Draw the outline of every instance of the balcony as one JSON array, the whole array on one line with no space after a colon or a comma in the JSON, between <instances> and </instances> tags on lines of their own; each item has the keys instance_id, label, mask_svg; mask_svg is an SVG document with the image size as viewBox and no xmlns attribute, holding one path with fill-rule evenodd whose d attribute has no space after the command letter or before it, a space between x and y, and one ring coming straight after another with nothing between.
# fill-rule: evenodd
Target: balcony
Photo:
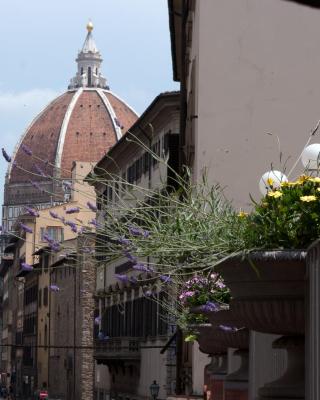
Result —
<instances>
[{"instance_id":1,"label":"balcony","mask_svg":"<svg viewBox=\"0 0 320 400\"><path fill-rule=\"evenodd\" d=\"M112 360L133 361L139 361L141 356L140 353L140 344L138 340L130 338L113 338L115 339L101 340L95 340L95 345L94 356L98 363L102 363L107 362Z\"/></svg>"}]
</instances>

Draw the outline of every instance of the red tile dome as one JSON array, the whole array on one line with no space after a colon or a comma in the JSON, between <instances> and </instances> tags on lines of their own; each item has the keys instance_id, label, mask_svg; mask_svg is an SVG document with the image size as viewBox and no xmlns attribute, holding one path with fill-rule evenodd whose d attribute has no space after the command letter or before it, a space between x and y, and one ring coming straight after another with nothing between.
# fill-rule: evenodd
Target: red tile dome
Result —
<instances>
[{"instance_id":1,"label":"red tile dome","mask_svg":"<svg viewBox=\"0 0 320 400\"><path fill-rule=\"evenodd\" d=\"M108 150L137 119L137 114L125 103L109 90L94 88L80 88L77 90L69 91L63 94L49 104L34 120L24 134L13 157L13 167L9 168L8 183L26 183L31 179L35 181L44 180L37 172L37 165L47 174L52 176L55 168L62 178L69 178L73 161L95 162L102 158ZM32 150L33 157L28 156L22 148L26 147Z\"/></svg>"}]
</instances>

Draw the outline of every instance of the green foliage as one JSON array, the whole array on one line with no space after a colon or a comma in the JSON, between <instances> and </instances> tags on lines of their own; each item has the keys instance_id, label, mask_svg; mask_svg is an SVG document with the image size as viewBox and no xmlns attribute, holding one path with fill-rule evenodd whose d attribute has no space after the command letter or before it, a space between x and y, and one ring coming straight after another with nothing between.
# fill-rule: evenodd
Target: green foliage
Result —
<instances>
[{"instance_id":1,"label":"green foliage","mask_svg":"<svg viewBox=\"0 0 320 400\"><path fill-rule=\"evenodd\" d=\"M261 203L257 204L254 211L247 218L247 225L245 239L246 249L254 248L273 249L305 249L315 240L319 238L320 234L320 179L306 176L301 176L297 181L282 184L281 188L272 190L262 199Z\"/></svg>"}]
</instances>

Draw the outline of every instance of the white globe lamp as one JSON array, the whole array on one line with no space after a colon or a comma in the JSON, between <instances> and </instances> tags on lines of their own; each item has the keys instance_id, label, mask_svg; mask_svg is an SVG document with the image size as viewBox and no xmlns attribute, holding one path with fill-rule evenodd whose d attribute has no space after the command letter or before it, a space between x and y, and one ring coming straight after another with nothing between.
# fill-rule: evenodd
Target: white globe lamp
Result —
<instances>
[{"instance_id":1,"label":"white globe lamp","mask_svg":"<svg viewBox=\"0 0 320 400\"><path fill-rule=\"evenodd\" d=\"M304 167L305 168L309 170L319 170L320 168L320 144L316 143L305 147L301 155L301 160Z\"/></svg>"},{"instance_id":2,"label":"white globe lamp","mask_svg":"<svg viewBox=\"0 0 320 400\"><path fill-rule=\"evenodd\" d=\"M280 187L281 183L288 182L288 178L281 172L276 170L271 170L273 171L268 171L263 174L261 178L259 183L259 187L261 194L265 196L268 192L269 191L275 188Z\"/></svg>"}]
</instances>

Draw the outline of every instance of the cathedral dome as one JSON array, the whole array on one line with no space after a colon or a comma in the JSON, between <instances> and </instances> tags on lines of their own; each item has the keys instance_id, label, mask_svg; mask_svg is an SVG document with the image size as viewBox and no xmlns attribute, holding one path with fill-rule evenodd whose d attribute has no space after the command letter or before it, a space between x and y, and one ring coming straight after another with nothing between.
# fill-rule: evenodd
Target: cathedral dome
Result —
<instances>
[{"instance_id":1,"label":"cathedral dome","mask_svg":"<svg viewBox=\"0 0 320 400\"><path fill-rule=\"evenodd\" d=\"M73 161L96 162L103 157L109 148L113 146L137 119L137 114L122 100L111 91L100 71L102 59L92 35L93 26L90 21L87 26L87 35L81 51L79 53L77 59L78 70L76 76L71 81L68 90L50 103L32 122L23 135L15 150L13 157L13 162L9 168L7 179L7 184L17 184L27 182L31 180L36 181L45 179L37 173L38 167L45 169L45 174L50 176L59 174L61 178L69 178ZM33 157L27 157L24 148L31 149ZM34 165L37 159L41 161Z\"/></svg>"},{"instance_id":2,"label":"cathedral dome","mask_svg":"<svg viewBox=\"0 0 320 400\"><path fill-rule=\"evenodd\" d=\"M55 99L35 118L22 136L16 147L7 173L4 193L3 218L4 226L10 231L15 217L22 211L24 205L32 204L41 208L61 200L61 188L63 184L57 187L57 182L70 179L74 161L93 162L98 162L122 136L138 118L134 110L115 94L110 89L101 72L102 58L92 35L93 26L91 22L87 25L87 34L83 46L76 59L77 65L77 73L71 80L67 91ZM26 150L32 153L32 157L26 154ZM58 180L51 179L54 175Z\"/></svg>"},{"instance_id":3,"label":"cathedral dome","mask_svg":"<svg viewBox=\"0 0 320 400\"><path fill-rule=\"evenodd\" d=\"M120 139L122 135L137 119L137 115L128 105L108 89L80 87L81 88L69 90L51 102L32 122L21 139L13 156L13 163L9 171L7 182L12 184L25 182L31 179L35 181L43 180L42 176L37 173L37 166L41 168L46 174L51 176L58 171L62 179L70 176L73 161L96 162ZM24 149L31 149L33 158L27 156ZM42 160L37 163L36 159Z\"/></svg>"}]
</instances>

